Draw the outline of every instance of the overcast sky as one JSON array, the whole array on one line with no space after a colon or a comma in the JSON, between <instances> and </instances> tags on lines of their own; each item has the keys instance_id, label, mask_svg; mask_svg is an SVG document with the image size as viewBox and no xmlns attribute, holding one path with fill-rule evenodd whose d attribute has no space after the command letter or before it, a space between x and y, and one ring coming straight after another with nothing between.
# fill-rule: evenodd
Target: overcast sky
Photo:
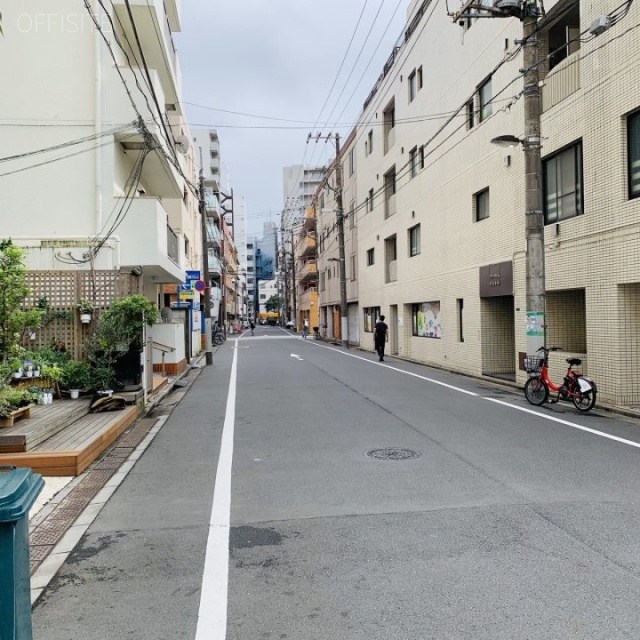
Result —
<instances>
[{"instance_id":1,"label":"overcast sky","mask_svg":"<svg viewBox=\"0 0 640 640\"><path fill-rule=\"evenodd\" d=\"M278 221L283 206L282 167L297 164L323 165L334 156L330 144L306 144L308 132L340 132L344 139L361 113L362 105L404 28L408 0L270 0L182 0L182 33L175 35L183 72L183 98L190 126L216 128L220 139L221 159L228 165L234 194L245 196L248 215L248 233L260 235L264 220ZM263 117L251 117L235 114L228 111Z\"/></svg>"}]
</instances>

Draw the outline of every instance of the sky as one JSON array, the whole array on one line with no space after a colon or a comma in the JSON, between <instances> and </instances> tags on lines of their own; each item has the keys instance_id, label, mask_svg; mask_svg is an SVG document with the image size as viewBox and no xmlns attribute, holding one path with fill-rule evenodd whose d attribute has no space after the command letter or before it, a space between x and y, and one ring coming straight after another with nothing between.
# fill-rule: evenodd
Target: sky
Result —
<instances>
[{"instance_id":1,"label":"sky","mask_svg":"<svg viewBox=\"0 0 640 640\"><path fill-rule=\"evenodd\" d=\"M247 209L247 230L250 235L261 235L264 221L278 222L284 203L282 168L291 164L326 165L335 154L331 144L307 142L308 133L339 133L345 138L360 115L365 100L404 29L409 0L237 0L182 0L182 31L174 37L180 55L183 80L183 98L190 128L217 128L220 141L220 158L227 166L235 196L244 196Z\"/></svg>"}]
</instances>

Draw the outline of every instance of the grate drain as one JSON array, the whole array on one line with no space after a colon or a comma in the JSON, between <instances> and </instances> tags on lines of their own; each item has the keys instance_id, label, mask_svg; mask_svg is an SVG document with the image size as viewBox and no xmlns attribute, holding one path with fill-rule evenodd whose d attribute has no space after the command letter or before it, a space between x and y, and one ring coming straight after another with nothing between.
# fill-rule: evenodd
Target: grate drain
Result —
<instances>
[{"instance_id":1,"label":"grate drain","mask_svg":"<svg viewBox=\"0 0 640 640\"><path fill-rule=\"evenodd\" d=\"M419 457L419 453L413 450L397 448L384 448L369 451L366 455L371 458L378 460L391 460L395 461L413 459Z\"/></svg>"}]
</instances>

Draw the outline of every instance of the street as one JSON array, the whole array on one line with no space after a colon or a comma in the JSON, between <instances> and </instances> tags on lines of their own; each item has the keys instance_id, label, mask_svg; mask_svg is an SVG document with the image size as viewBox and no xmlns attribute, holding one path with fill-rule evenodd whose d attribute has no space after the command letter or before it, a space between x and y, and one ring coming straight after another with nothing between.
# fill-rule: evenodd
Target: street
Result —
<instances>
[{"instance_id":1,"label":"street","mask_svg":"<svg viewBox=\"0 0 640 640\"><path fill-rule=\"evenodd\" d=\"M629 639L639 635L640 537L638 530L640 483L640 428L635 420L597 410L582 416L569 403L533 408L518 390L387 357L380 363L375 353L345 349L274 327L259 327L216 348L212 367L204 368L33 608L34 640L103 640L107 638L215 640L364 640Z\"/></svg>"}]
</instances>

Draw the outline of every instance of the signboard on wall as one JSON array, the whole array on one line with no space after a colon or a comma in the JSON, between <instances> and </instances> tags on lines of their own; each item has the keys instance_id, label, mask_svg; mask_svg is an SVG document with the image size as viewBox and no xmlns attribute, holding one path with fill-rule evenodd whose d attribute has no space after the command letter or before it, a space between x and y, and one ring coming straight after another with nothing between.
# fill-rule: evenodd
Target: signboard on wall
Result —
<instances>
[{"instance_id":1,"label":"signboard on wall","mask_svg":"<svg viewBox=\"0 0 640 640\"><path fill-rule=\"evenodd\" d=\"M504 262L480 267L479 272L479 284L480 298L484 298L502 296L509 296L513 295L513 266L511 261Z\"/></svg>"}]
</instances>

